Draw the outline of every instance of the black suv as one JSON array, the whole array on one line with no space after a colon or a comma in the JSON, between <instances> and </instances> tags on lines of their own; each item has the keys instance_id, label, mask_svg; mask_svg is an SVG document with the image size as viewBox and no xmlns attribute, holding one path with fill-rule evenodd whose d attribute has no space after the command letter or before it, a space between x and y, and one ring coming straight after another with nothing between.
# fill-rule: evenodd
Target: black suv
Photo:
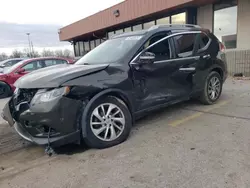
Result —
<instances>
[{"instance_id":1,"label":"black suv","mask_svg":"<svg viewBox=\"0 0 250 188\"><path fill-rule=\"evenodd\" d=\"M78 143L82 140L91 147L98 148L105 148L119 144L127 139L134 121L153 110L167 106L196 97L204 104L214 104L220 97L223 84L227 76L227 68L223 52L224 48L215 36L207 30L194 25L168 25L164 26L155 26L150 29L118 35L100 45L80 59L75 65L60 65L39 70L31 73L19 79L15 84L17 88L13 96L4 109L3 116L10 124L14 126L19 135L32 142L42 145L50 144L54 147L72 142Z\"/></svg>"}]
</instances>

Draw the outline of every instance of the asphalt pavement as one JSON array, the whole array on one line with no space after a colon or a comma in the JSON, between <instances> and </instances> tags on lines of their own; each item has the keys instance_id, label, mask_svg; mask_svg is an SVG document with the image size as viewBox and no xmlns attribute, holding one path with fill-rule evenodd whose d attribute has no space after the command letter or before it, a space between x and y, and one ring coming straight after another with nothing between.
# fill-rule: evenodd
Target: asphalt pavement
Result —
<instances>
[{"instance_id":1,"label":"asphalt pavement","mask_svg":"<svg viewBox=\"0 0 250 188\"><path fill-rule=\"evenodd\" d=\"M82 147L71 145L59 148L57 155L49 157L44 154L44 148L24 142L2 119L0 127L0 188L10 187L37 188L43 187L56 188L76 188L80 187L93 188L197 188L250 188L250 182L250 81L228 79L224 87L221 99L217 104L210 106L205 106L196 101L191 101L175 105L152 113L136 123L128 140L120 145L105 150L86 149ZM0 100L1 108L7 100Z\"/></svg>"}]
</instances>

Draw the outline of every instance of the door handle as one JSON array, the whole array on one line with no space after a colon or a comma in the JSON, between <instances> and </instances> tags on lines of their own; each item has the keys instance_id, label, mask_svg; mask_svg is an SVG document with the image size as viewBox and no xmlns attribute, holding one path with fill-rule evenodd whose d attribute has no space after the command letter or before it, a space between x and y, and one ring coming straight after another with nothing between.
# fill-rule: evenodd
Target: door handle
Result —
<instances>
[{"instance_id":1,"label":"door handle","mask_svg":"<svg viewBox=\"0 0 250 188\"><path fill-rule=\"evenodd\" d=\"M207 55L202 56L203 59L209 59L211 57L208 53Z\"/></svg>"},{"instance_id":2,"label":"door handle","mask_svg":"<svg viewBox=\"0 0 250 188\"><path fill-rule=\"evenodd\" d=\"M187 71L187 72L191 71L195 71L197 69L194 67L189 67L187 68L179 68L179 71Z\"/></svg>"}]
</instances>

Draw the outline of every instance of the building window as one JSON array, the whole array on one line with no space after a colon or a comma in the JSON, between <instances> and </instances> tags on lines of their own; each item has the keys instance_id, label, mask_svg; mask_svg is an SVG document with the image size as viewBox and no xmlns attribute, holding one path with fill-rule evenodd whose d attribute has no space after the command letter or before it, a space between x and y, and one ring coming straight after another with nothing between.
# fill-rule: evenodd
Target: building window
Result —
<instances>
[{"instance_id":1,"label":"building window","mask_svg":"<svg viewBox=\"0 0 250 188\"><path fill-rule=\"evenodd\" d=\"M144 29L148 29L155 25L155 21L150 21L152 22L148 22L143 24L144 28Z\"/></svg>"},{"instance_id":2,"label":"building window","mask_svg":"<svg viewBox=\"0 0 250 188\"><path fill-rule=\"evenodd\" d=\"M90 47L92 51L95 47L95 41L93 40L91 41L90 42Z\"/></svg>"},{"instance_id":3,"label":"building window","mask_svg":"<svg viewBox=\"0 0 250 188\"><path fill-rule=\"evenodd\" d=\"M171 16L172 25L173 24L186 24L186 12L185 12Z\"/></svg>"},{"instance_id":4,"label":"building window","mask_svg":"<svg viewBox=\"0 0 250 188\"><path fill-rule=\"evenodd\" d=\"M105 42L107 40L101 39L101 43Z\"/></svg>"},{"instance_id":5,"label":"building window","mask_svg":"<svg viewBox=\"0 0 250 188\"><path fill-rule=\"evenodd\" d=\"M137 25L133 26L133 31L137 31L142 30L142 24Z\"/></svg>"},{"instance_id":6,"label":"building window","mask_svg":"<svg viewBox=\"0 0 250 188\"><path fill-rule=\"evenodd\" d=\"M89 42L84 42L84 44L85 52L89 52L90 50Z\"/></svg>"},{"instance_id":7,"label":"building window","mask_svg":"<svg viewBox=\"0 0 250 188\"><path fill-rule=\"evenodd\" d=\"M84 54L84 43L83 42L79 42L79 43L80 56L83 56Z\"/></svg>"},{"instance_id":8,"label":"building window","mask_svg":"<svg viewBox=\"0 0 250 188\"><path fill-rule=\"evenodd\" d=\"M125 28L124 31L125 33L133 31L131 29L131 27L127 27L129 28Z\"/></svg>"},{"instance_id":9,"label":"building window","mask_svg":"<svg viewBox=\"0 0 250 188\"><path fill-rule=\"evenodd\" d=\"M118 30L114 33L117 34L122 34L123 33L123 29L119 30Z\"/></svg>"},{"instance_id":10,"label":"building window","mask_svg":"<svg viewBox=\"0 0 250 188\"><path fill-rule=\"evenodd\" d=\"M111 36L114 36L114 31L108 33L108 37L109 39L113 37Z\"/></svg>"},{"instance_id":11,"label":"building window","mask_svg":"<svg viewBox=\"0 0 250 188\"><path fill-rule=\"evenodd\" d=\"M157 20L156 23L157 25L164 24L169 24L170 22L170 17L165 17L167 18L162 18Z\"/></svg>"},{"instance_id":12,"label":"building window","mask_svg":"<svg viewBox=\"0 0 250 188\"><path fill-rule=\"evenodd\" d=\"M217 38L223 43L224 43L227 49L232 49L237 47L237 2L236 0L232 1L233 0L229 1L222 1L221 3L217 4L214 5L214 33Z\"/></svg>"},{"instance_id":13,"label":"building window","mask_svg":"<svg viewBox=\"0 0 250 188\"><path fill-rule=\"evenodd\" d=\"M101 42L101 39L99 39L95 40L96 47L97 46L99 46Z\"/></svg>"},{"instance_id":14,"label":"building window","mask_svg":"<svg viewBox=\"0 0 250 188\"><path fill-rule=\"evenodd\" d=\"M75 50L74 48L75 52L75 56L80 56L79 49L79 42L76 42L74 46Z\"/></svg>"}]
</instances>

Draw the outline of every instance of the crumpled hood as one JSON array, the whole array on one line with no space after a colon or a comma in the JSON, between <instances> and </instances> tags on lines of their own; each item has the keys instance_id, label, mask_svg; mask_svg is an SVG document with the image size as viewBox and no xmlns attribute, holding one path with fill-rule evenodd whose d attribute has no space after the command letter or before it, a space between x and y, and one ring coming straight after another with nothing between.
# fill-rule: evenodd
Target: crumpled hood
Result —
<instances>
[{"instance_id":1,"label":"crumpled hood","mask_svg":"<svg viewBox=\"0 0 250 188\"><path fill-rule=\"evenodd\" d=\"M108 64L98 64L96 65L58 65L40 69L36 71L30 73L18 79L15 83L15 87L20 88L47 88L58 87L65 82L75 78L79 77L96 72L103 70L107 67L108 67Z\"/></svg>"}]
</instances>

